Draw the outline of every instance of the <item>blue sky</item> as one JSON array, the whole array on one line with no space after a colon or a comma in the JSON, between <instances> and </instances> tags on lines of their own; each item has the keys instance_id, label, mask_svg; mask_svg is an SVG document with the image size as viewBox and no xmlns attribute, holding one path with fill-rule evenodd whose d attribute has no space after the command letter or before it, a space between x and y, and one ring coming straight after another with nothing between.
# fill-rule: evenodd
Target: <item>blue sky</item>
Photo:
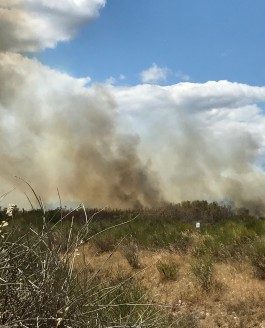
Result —
<instances>
[{"instance_id":1,"label":"blue sky","mask_svg":"<svg viewBox=\"0 0 265 328\"><path fill-rule=\"evenodd\" d=\"M265 5L264 0L224 0L220 1L202 0L109 0L100 12L100 17L81 29L73 40L63 43L59 43L55 49L47 49L37 56L43 63L59 70L67 72L77 77L90 76L93 82L101 82L111 77L115 78L118 84L134 85L140 82L140 73L155 63L158 67L167 68L167 77L159 84L170 84L185 80L189 80L193 82L204 82L210 80L225 80L234 81L256 85L265 85L265 43L264 39L265 31L265 23L264 19ZM127 79L119 80L120 75L124 75Z\"/></svg>"}]
</instances>

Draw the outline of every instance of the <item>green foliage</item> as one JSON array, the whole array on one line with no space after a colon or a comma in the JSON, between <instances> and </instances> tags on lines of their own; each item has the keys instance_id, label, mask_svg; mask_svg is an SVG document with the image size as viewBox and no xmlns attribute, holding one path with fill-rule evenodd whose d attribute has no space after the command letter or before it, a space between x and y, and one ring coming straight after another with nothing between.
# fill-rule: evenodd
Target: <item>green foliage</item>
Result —
<instances>
[{"instance_id":1,"label":"green foliage","mask_svg":"<svg viewBox=\"0 0 265 328\"><path fill-rule=\"evenodd\" d=\"M165 262L159 261L157 264L157 268L161 275L164 280L177 280L179 276L179 268L180 270L179 264L178 264L175 262Z\"/></svg>"},{"instance_id":2,"label":"green foliage","mask_svg":"<svg viewBox=\"0 0 265 328\"><path fill-rule=\"evenodd\" d=\"M253 217L246 211L242 209L234 212L229 208L204 201L188 201L180 204L167 204L162 207L154 209L131 210L123 211L119 210L99 211L95 209L86 209L86 216L90 223L87 238L92 240L100 252L111 252L125 236L130 235L140 248L159 249L167 249L182 253L191 253L197 256L201 256L209 254L213 255L215 261L225 261L231 259L242 261L248 258L252 243L265 236L265 219ZM64 249L69 243L69 237L68 232L71 226L70 243L77 235L79 230L86 222L83 209L71 210L57 209L46 212L46 223L48 227L56 225L52 233L57 247ZM40 232L43 227L43 213L39 210L26 212L17 212L15 220L21 223L18 228L15 223L14 228L18 231L18 235L29 228ZM195 229L195 221L201 221L201 226L200 232ZM122 224L130 219L134 219L126 224ZM198 240L194 243L195 234ZM117 225L115 229L110 228ZM103 234L101 232L107 229Z\"/></svg>"},{"instance_id":3,"label":"green foliage","mask_svg":"<svg viewBox=\"0 0 265 328\"><path fill-rule=\"evenodd\" d=\"M211 258L207 256L204 256L199 259L191 264L191 268L192 272L195 276L200 286L203 290L208 291L213 287L214 279L214 269L213 262Z\"/></svg>"},{"instance_id":4,"label":"green foliage","mask_svg":"<svg viewBox=\"0 0 265 328\"><path fill-rule=\"evenodd\" d=\"M259 237L254 229L248 227L249 221L238 220L230 221L226 221L212 225L205 226L202 230L202 234L203 242L198 249L195 250L195 254L197 256L210 254L214 257L215 261L221 260L220 261L232 259L241 261L246 259L249 253L249 249L254 241L258 239Z\"/></svg>"}]
</instances>

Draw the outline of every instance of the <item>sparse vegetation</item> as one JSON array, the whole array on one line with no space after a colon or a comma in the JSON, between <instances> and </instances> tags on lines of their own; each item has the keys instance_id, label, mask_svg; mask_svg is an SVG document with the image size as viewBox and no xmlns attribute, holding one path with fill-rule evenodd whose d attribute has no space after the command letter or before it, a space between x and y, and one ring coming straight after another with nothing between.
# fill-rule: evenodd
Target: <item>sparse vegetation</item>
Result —
<instances>
[{"instance_id":1,"label":"sparse vegetation","mask_svg":"<svg viewBox=\"0 0 265 328\"><path fill-rule=\"evenodd\" d=\"M141 266L139 256L139 249L137 244L133 238L129 238L129 239L125 245L123 246L122 251L129 264L130 264L132 268L137 269L139 269Z\"/></svg>"},{"instance_id":2,"label":"sparse vegetation","mask_svg":"<svg viewBox=\"0 0 265 328\"><path fill-rule=\"evenodd\" d=\"M256 271L257 277L258 277L265 280L265 238L258 240L252 245L251 260L251 262L253 265Z\"/></svg>"},{"instance_id":3,"label":"sparse vegetation","mask_svg":"<svg viewBox=\"0 0 265 328\"><path fill-rule=\"evenodd\" d=\"M159 261L158 265L157 263L157 268L161 275L164 280L177 280L177 279L179 275L179 265L175 262L165 262Z\"/></svg>"},{"instance_id":4,"label":"sparse vegetation","mask_svg":"<svg viewBox=\"0 0 265 328\"><path fill-rule=\"evenodd\" d=\"M103 252L111 252L115 250L116 244L117 242L112 236L108 235L104 235L104 234L100 236L99 237L94 239L94 244L98 250L98 251Z\"/></svg>"},{"instance_id":5,"label":"sparse vegetation","mask_svg":"<svg viewBox=\"0 0 265 328\"><path fill-rule=\"evenodd\" d=\"M85 327L104 328L116 326L123 328L132 327L203 327L214 327L212 323L203 325L202 320L208 323L206 301L211 303L211 308L221 300L224 305L223 312L227 314L228 323L236 311L238 317L242 316L237 322L250 326L250 319L243 317L243 313L240 309L255 304L265 305L264 283L265 271L265 218L252 216L245 210L235 210L213 203L195 201L175 205L170 204L160 208L122 211L118 210L102 210L78 208L74 210L63 209L49 210L44 214L42 210L22 211L16 208L12 217L7 217L5 209L0 210L0 323L12 327ZM253 284L248 287L251 294L256 285L260 286L253 299L246 291L242 299L242 286L250 284L253 279ZM248 280L241 280L237 298L233 281L247 275ZM215 318L211 317L219 327L226 327L221 316ZM265 321L262 310L255 314L260 322ZM198 221L202 224L199 230L194 225ZM235 310L230 313L229 303L233 305ZM248 267L247 273L240 267ZM236 328L235 321L231 320Z\"/></svg>"},{"instance_id":6,"label":"sparse vegetation","mask_svg":"<svg viewBox=\"0 0 265 328\"><path fill-rule=\"evenodd\" d=\"M78 270L75 259L80 256L80 249L85 239L89 238L87 234L88 229L84 226L76 234L74 240L71 224L66 244L60 249L54 236L55 225L49 227L45 224L43 229L39 231L30 227L26 233L21 233L18 222L12 222L9 227L4 222L1 227L9 228L1 238L0 251L1 282L0 287L0 323L11 327L106 327L110 326L135 327L140 323L145 327L166 327L171 324L175 325L165 311L160 310L153 304L149 304L146 292L133 277L122 279L104 279L99 270L95 271L88 266ZM14 227L18 225L18 231Z\"/></svg>"},{"instance_id":7,"label":"sparse vegetation","mask_svg":"<svg viewBox=\"0 0 265 328\"><path fill-rule=\"evenodd\" d=\"M199 283L200 286L203 290L208 291L212 288L214 280L214 269L213 262L211 258L207 256L207 257L204 256L199 259L194 261L191 265L191 269L196 278Z\"/></svg>"}]
</instances>

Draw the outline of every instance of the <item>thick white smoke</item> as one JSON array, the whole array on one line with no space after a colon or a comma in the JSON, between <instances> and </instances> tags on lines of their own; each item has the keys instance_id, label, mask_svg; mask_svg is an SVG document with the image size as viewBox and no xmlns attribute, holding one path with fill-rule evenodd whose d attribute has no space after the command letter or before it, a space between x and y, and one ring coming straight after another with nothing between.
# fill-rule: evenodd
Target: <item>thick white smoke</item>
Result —
<instances>
[{"instance_id":1,"label":"thick white smoke","mask_svg":"<svg viewBox=\"0 0 265 328\"><path fill-rule=\"evenodd\" d=\"M152 159L152 163L162 180L161 185L165 199L172 201L201 199L216 200L233 200L237 206L244 206L255 208L265 203L265 176L264 172L265 156L265 117L263 111L256 103L264 101L265 97L265 87L256 87L225 81L201 83L182 83L166 87L146 85L142 85L130 88L112 88L122 112L127 112L127 118L135 129L141 136L141 153Z\"/></svg>"},{"instance_id":2,"label":"thick white smoke","mask_svg":"<svg viewBox=\"0 0 265 328\"><path fill-rule=\"evenodd\" d=\"M30 182L47 202L55 201L58 187L64 201L82 201L95 206L109 205L121 207L136 206L153 206L164 200L176 202L189 199L232 200L239 206L246 206L253 209L264 209L265 203L265 116L258 103L265 102L265 87L257 87L225 81L202 83L181 83L169 86L141 85L130 87L98 86L86 87L87 79L77 79L44 66L36 60L27 58L15 52L33 51L55 46L57 42L71 38L80 25L97 16L105 1L96 0L70 1L13 0L0 2L0 102L0 154L1 158L0 189L1 194L16 186L18 193L13 192L7 197L20 197L19 206L25 206L27 201L22 192L27 186L13 176L20 176Z\"/></svg>"},{"instance_id":3,"label":"thick white smoke","mask_svg":"<svg viewBox=\"0 0 265 328\"><path fill-rule=\"evenodd\" d=\"M159 189L155 182L155 178L149 168L142 162L137 153L138 138L132 135L123 134L117 123L117 117L115 100L111 93L104 88L99 86L88 88L84 86L85 81L76 79L43 66L39 62L25 58L19 54L0 54L0 80L3 81L0 96L0 111L2 119L0 125L0 155L4 160L1 169L1 177L8 180L14 175L29 178L38 189L40 193L51 200L56 194L57 185L69 201L79 199L94 205L130 206L153 205L161 199Z\"/></svg>"}]
</instances>

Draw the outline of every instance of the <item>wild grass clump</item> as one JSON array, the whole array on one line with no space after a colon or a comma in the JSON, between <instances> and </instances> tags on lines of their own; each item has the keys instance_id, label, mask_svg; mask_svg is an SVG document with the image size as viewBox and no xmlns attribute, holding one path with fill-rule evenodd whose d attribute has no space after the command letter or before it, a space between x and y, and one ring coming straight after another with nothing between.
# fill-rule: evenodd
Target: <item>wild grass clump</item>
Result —
<instances>
[{"instance_id":1,"label":"wild grass clump","mask_svg":"<svg viewBox=\"0 0 265 328\"><path fill-rule=\"evenodd\" d=\"M180 267L178 263L172 261L168 262L164 262L160 261L157 264L157 268L163 280L177 280L179 276L179 273Z\"/></svg>"},{"instance_id":2,"label":"wild grass clump","mask_svg":"<svg viewBox=\"0 0 265 328\"><path fill-rule=\"evenodd\" d=\"M79 315L82 310L82 305L79 299L76 298L75 292L79 287L74 276L73 269L73 263L69 257L62 260L59 253L55 252L52 245L49 241L46 233L40 234L31 231L16 240L11 232L4 241L0 244L1 252L0 264L1 268L0 303L2 311L1 316L1 323L9 326L16 327L20 326L29 327L37 326L44 327L56 326L61 327L66 323L70 325L76 320L80 320ZM74 304L71 303L75 300Z\"/></svg>"},{"instance_id":3,"label":"wild grass clump","mask_svg":"<svg viewBox=\"0 0 265 328\"><path fill-rule=\"evenodd\" d=\"M208 256L204 256L195 261L191 264L191 270L198 282L200 286L203 290L208 292L213 287L214 283L214 267L212 258Z\"/></svg>"},{"instance_id":4,"label":"wild grass clump","mask_svg":"<svg viewBox=\"0 0 265 328\"><path fill-rule=\"evenodd\" d=\"M74 216L69 220L65 227L63 221L66 217L62 216L56 223L47 223L45 213L37 212L36 227L33 219L30 225L25 226L24 221L14 220L7 225L4 221L2 229L6 229L0 240L0 324L10 327L70 328L137 327L164 328L169 327L178 327L172 318L161 308L150 302L145 290L132 277L115 281L100 275L100 270L93 270L89 267L83 267L79 270L76 264L77 258L82 256L80 249L85 241L92 240L89 223L74 228ZM62 239L64 241L63 248L59 246ZM66 226L69 230L66 235Z\"/></svg>"},{"instance_id":5,"label":"wild grass clump","mask_svg":"<svg viewBox=\"0 0 265 328\"><path fill-rule=\"evenodd\" d=\"M139 269L141 266L140 261L139 248L137 243L133 238L129 238L129 239L122 248L122 252L124 256L130 265L133 269Z\"/></svg>"}]
</instances>

